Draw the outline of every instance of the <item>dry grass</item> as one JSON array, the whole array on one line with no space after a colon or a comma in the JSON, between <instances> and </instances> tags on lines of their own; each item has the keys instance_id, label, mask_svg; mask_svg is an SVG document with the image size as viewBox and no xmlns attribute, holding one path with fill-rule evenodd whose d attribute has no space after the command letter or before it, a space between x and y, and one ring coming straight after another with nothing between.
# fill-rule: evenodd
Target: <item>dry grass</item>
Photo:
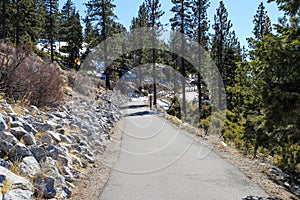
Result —
<instances>
[{"instance_id":1,"label":"dry grass","mask_svg":"<svg viewBox=\"0 0 300 200\"><path fill-rule=\"evenodd\" d=\"M3 183L2 190L1 191L2 195L4 195L10 190L11 186L11 185L8 180L9 179L5 179Z\"/></svg>"}]
</instances>

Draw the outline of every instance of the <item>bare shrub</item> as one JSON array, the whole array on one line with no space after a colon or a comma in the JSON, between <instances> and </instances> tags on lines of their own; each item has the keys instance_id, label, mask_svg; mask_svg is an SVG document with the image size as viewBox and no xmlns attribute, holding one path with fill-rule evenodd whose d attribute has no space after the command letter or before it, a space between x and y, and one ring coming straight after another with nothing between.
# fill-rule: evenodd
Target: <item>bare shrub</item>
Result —
<instances>
[{"instance_id":1,"label":"bare shrub","mask_svg":"<svg viewBox=\"0 0 300 200\"><path fill-rule=\"evenodd\" d=\"M27 44L23 44L18 48L14 48L5 44L1 44L0 51L0 55L2 55L2 59L0 59L0 75L1 81L0 88L6 95L14 100L20 100L40 107L47 106L58 106L63 100L63 94L62 90L64 82L58 65L54 64L48 64L42 61L39 57L30 54L31 49Z\"/></svg>"}]
</instances>

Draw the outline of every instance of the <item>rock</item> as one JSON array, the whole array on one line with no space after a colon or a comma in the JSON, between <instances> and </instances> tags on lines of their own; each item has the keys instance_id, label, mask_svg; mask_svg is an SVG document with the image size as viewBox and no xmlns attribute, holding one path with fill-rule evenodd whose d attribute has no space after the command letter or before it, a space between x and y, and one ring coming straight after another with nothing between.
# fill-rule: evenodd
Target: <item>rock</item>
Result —
<instances>
[{"instance_id":1,"label":"rock","mask_svg":"<svg viewBox=\"0 0 300 200\"><path fill-rule=\"evenodd\" d=\"M59 156L59 152L57 148L56 147L52 145L48 145L46 149L46 151L47 151L49 156L54 159L57 160Z\"/></svg>"},{"instance_id":2,"label":"rock","mask_svg":"<svg viewBox=\"0 0 300 200\"><path fill-rule=\"evenodd\" d=\"M50 125L45 123L35 122L34 121L33 125L35 129L40 131L43 132L52 131L55 129Z\"/></svg>"},{"instance_id":3,"label":"rock","mask_svg":"<svg viewBox=\"0 0 300 200\"><path fill-rule=\"evenodd\" d=\"M1 150L4 154L8 154L11 150L13 148L13 144L10 143L6 141L2 140L1 142L0 140L0 152Z\"/></svg>"},{"instance_id":4,"label":"rock","mask_svg":"<svg viewBox=\"0 0 300 200\"><path fill-rule=\"evenodd\" d=\"M23 127L23 124L19 121L12 121L10 124L12 128Z\"/></svg>"},{"instance_id":5,"label":"rock","mask_svg":"<svg viewBox=\"0 0 300 200\"><path fill-rule=\"evenodd\" d=\"M72 140L72 136L62 135L60 135L61 141L65 143L69 144L73 143L71 142L76 140L73 138L73 140Z\"/></svg>"},{"instance_id":6,"label":"rock","mask_svg":"<svg viewBox=\"0 0 300 200\"><path fill-rule=\"evenodd\" d=\"M11 161L19 161L23 159L24 157L28 156L32 156L32 154L28 148L24 145L20 143L19 143L14 146L13 147L9 153L9 155L8 156Z\"/></svg>"},{"instance_id":7,"label":"rock","mask_svg":"<svg viewBox=\"0 0 300 200\"><path fill-rule=\"evenodd\" d=\"M4 167L5 168L9 169L9 165L8 162L7 162L4 160L0 158L0 166ZM1 184L1 180L0 182Z\"/></svg>"},{"instance_id":8,"label":"rock","mask_svg":"<svg viewBox=\"0 0 300 200\"><path fill-rule=\"evenodd\" d=\"M36 141L34 135L32 133L28 133L24 135L21 139L25 145L36 145Z\"/></svg>"},{"instance_id":9,"label":"rock","mask_svg":"<svg viewBox=\"0 0 300 200\"><path fill-rule=\"evenodd\" d=\"M59 134L64 135L66 131L64 128L61 128L56 130Z\"/></svg>"},{"instance_id":10,"label":"rock","mask_svg":"<svg viewBox=\"0 0 300 200\"><path fill-rule=\"evenodd\" d=\"M0 139L4 141L7 141L9 143L14 144L18 143L18 141L15 136L14 136L9 132L4 132L0 131Z\"/></svg>"},{"instance_id":11,"label":"rock","mask_svg":"<svg viewBox=\"0 0 300 200\"><path fill-rule=\"evenodd\" d=\"M40 165L39 164L36 159L32 156L28 156L24 158L23 159L19 166L19 169L22 176L33 175L35 175L41 173Z\"/></svg>"},{"instance_id":12,"label":"rock","mask_svg":"<svg viewBox=\"0 0 300 200\"><path fill-rule=\"evenodd\" d=\"M40 140L41 144L45 144L50 145L55 143L51 136L48 134L43 134Z\"/></svg>"},{"instance_id":13,"label":"rock","mask_svg":"<svg viewBox=\"0 0 300 200\"><path fill-rule=\"evenodd\" d=\"M39 163L43 161L48 155L48 152L42 147L38 147L34 146L36 147L32 147L30 150L34 157Z\"/></svg>"},{"instance_id":14,"label":"rock","mask_svg":"<svg viewBox=\"0 0 300 200\"><path fill-rule=\"evenodd\" d=\"M43 197L49 199L55 197L56 193L55 186L54 188L55 183L55 179L54 178L50 176L51 177L41 177L37 178L34 182L34 186L40 190L42 193L43 191Z\"/></svg>"},{"instance_id":15,"label":"rock","mask_svg":"<svg viewBox=\"0 0 300 200\"><path fill-rule=\"evenodd\" d=\"M58 112L53 114L56 115L54 116L61 118L66 118L67 116L68 115L64 112Z\"/></svg>"},{"instance_id":16,"label":"rock","mask_svg":"<svg viewBox=\"0 0 300 200\"><path fill-rule=\"evenodd\" d=\"M0 113L0 131L6 131L8 127L7 126L4 116Z\"/></svg>"},{"instance_id":17,"label":"rock","mask_svg":"<svg viewBox=\"0 0 300 200\"><path fill-rule=\"evenodd\" d=\"M20 127L14 127L16 128L11 128L10 131L15 137L19 139L27 133L28 133L24 128Z\"/></svg>"},{"instance_id":18,"label":"rock","mask_svg":"<svg viewBox=\"0 0 300 200\"><path fill-rule=\"evenodd\" d=\"M72 191L66 187L62 187L62 192L61 190L60 198L65 199L66 198L70 198L72 194Z\"/></svg>"},{"instance_id":19,"label":"rock","mask_svg":"<svg viewBox=\"0 0 300 200\"><path fill-rule=\"evenodd\" d=\"M45 121L47 125L50 125L53 129L57 129L59 126L57 123L51 120L47 120Z\"/></svg>"},{"instance_id":20,"label":"rock","mask_svg":"<svg viewBox=\"0 0 300 200\"><path fill-rule=\"evenodd\" d=\"M25 130L29 132L34 134L34 135L38 133L38 131L30 124L25 121L23 121L23 126Z\"/></svg>"},{"instance_id":21,"label":"rock","mask_svg":"<svg viewBox=\"0 0 300 200\"><path fill-rule=\"evenodd\" d=\"M53 131L48 131L49 135L51 136L54 141L58 143L61 142L61 139L59 134Z\"/></svg>"},{"instance_id":22,"label":"rock","mask_svg":"<svg viewBox=\"0 0 300 200\"><path fill-rule=\"evenodd\" d=\"M55 185L55 186L60 185L64 185L66 184L65 179L59 172L59 171L55 163L57 163L50 157L46 157L46 159L42 162L40 166L41 166L41 170L43 174L48 174L46 175L51 176L56 180Z\"/></svg>"},{"instance_id":23,"label":"rock","mask_svg":"<svg viewBox=\"0 0 300 200\"><path fill-rule=\"evenodd\" d=\"M65 166L63 166L61 170L62 170L62 174L64 174L66 181L71 182L73 181L73 174L70 168Z\"/></svg>"},{"instance_id":24,"label":"rock","mask_svg":"<svg viewBox=\"0 0 300 200\"><path fill-rule=\"evenodd\" d=\"M18 176L7 169L3 167L0 166L0 176L5 176L7 181L6 181L9 185L10 190L19 189L24 190L33 191L34 189L32 185L29 181L22 177Z\"/></svg>"},{"instance_id":25,"label":"rock","mask_svg":"<svg viewBox=\"0 0 300 200\"><path fill-rule=\"evenodd\" d=\"M64 166L70 166L71 160L68 156L59 155L57 160Z\"/></svg>"},{"instance_id":26,"label":"rock","mask_svg":"<svg viewBox=\"0 0 300 200\"><path fill-rule=\"evenodd\" d=\"M12 190L11 190L7 192L4 196L4 200L32 200L33 198L33 192L28 190L16 189Z\"/></svg>"}]
</instances>

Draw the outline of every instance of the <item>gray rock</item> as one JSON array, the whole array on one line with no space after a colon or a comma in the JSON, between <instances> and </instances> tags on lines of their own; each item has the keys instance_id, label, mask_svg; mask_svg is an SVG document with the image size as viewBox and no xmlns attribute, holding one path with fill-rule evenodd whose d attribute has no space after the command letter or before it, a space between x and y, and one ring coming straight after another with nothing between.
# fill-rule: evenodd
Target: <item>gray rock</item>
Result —
<instances>
[{"instance_id":1,"label":"gray rock","mask_svg":"<svg viewBox=\"0 0 300 200\"><path fill-rule=\"evenodd\" d=\"M28 190L16 189L12 190L11 190L7 192L4 196L4 200L32 200L33 198L33 192Z\"/></svg>"},{"instance_id":2,"label":"gray rock","mask_svg":"<svg viewBox=\"0 0 300 200\"><path fill-rule=\"evenodd\" d=\"M36 147L32 147L30 150L34 157L39 163L43 161L48 155L48 152L42 147L38 147L34 146Z\"/></svg>"},{"instance_id":3,"label":"gray rock","mask_svg":"<svg viewBox=\"0 0 300 200\"><path fill-rule=\"evenodd\" d=\"M62 135L60 135L61 141L68 144L72 144L74 141L75 143L75 139L71 137L73 136Z\"/></svg>"},{"instance_id":4,"label":"gray rock","mask_svg":"<svg viewBox=\"0 0 300 200\"><path fill-rule=\"evenodd\" d=\"M55 197L56 193L55 186L54 188L55 183L55 179L54 178L50 176L51 177L40 177L35 180L34 185L37 188L41 191L43 192L43 197L49 199Z\"/></svg>"},{"instance_id":5,"label":"gray rock","mask_svg":"<svg viewBox=\"0 0 300 200\"><path fill-rule=\"evenodd\" d=\"M25 121L23 121L23 126L25 130L34 134L34 135L38 133L38 131L30 124Z\"/></svg>"},{"instance_id":6,"label":"gray rock","mask_svg":"<svg viewBox=\"0 0 300 200\"><path fill-rule=\"evenodd\" d=\"M55 122L51 120L47 120L45 121L47 125L50 125L53 129L57 129L59 126L60 125Z\"/></svg>"},{"instance_id":7,"label":"gray rock","mask_svg":"<svg viewBox=\"0 0 300 200\"><path fill-rule=\"evenodd\" d=\"M56 115L54 116L61 118L66 118L67 116L68 115L64 112L58 112L53 114Z\"/></svg>"},{"instance_id":8,"label":"gray rock","mask_svg":"<svg viewBox=\"0 0 300 200\"><path fill-rule=\"evenodd\" d=\"M7 169L3 167L0 166L0 175L5 176L7 181L10 185L9 185L10 190L19 189L24 190L33 191L34 189L32 185L29 181L22 177L18 176Z\"/></svg>"},{"instance_id":9,"label":"gray rock","mask_svg":"<svg viewBox=\"0 0 300 200\"><path fill-rule=\"evenodd\" d=\"M46 151L47 151L49 156L54 159L57 160L59 156L59 152L57 148L56 147L52 145L48 145L46 149Z\"/></svg>"},{"instance_id":10,"label":"gray rock","mask_svg":"<svg viewBox=\"0 0 300 200\"><path fill-rule=\"evenodd\" d=\"M23 159L19 166L19 169L22 176L33 175L35 175L41 173L41 170L39 164L36 159L32 156L28 156L24 158Z\"/></svg>"},{"instance_id":11,"label":"gray rock","mask_svg":"<svg viewBox=\"0 0 300 200\"><path fill-rule=\"evenodd\" d=\"M73 174L70 168L65 166L63 166L61 170L62 170L62 174L64 174L66 181L71 182L73 181Z\"/></svg>"},{"instance_id":12,"label":"gray rock","mask_svg":"<svg viewBox=\"0 0 300 200\"><path fill-rule=\"evenodd\" d=\"M34 135L31 133L26 133L21 139L24 143L26 145L36 145L36 141Z\"/></svg>"},{"instance_id":13,"label":"gray rock","mask_svg":"<svg viewBox=\"0 0 300 200\"><path fill-rule=\"evenodd\" d=\"M8 154L11 150L13 148L13 144L10 143L4 140L3 140L1 141L0 142L0 151L4 152L2 153Z\"/></svg>"},{"instance_id":14,"label":"gray rock","mask_svg":"<svg viewBox=\"0 0 300 200\"><path fill-rule=\"evenodd\" d=\"M42 142L40 143L49 144L47 145L54 144L54 140L52 138L49 134L43 134L41 137L40 141Z\"/></svg>"},{"instance_id":15,"label":"gray rock","mask_svg":"<svg viewBox=\"0 0 300 200\"><path fill-rule=\"evenodd\" d=\"M27 133L28 133L24 128L20 127L14 127L16 128L11 128L10 131L15 137L19 139Z\"/></svg>"},{"instance_id":16,"label":"gray rock","mask_svg":"<svg viewBox=\"0 0 300 200\"><path fill-rule=\"evenodd\" d=\"M8 156L11 161L19 161L23 159L24 157L28 156L32 156L32 154L28 148L27 150L27 147L23 144L19 143L14 146L13 147L9 153Z\"/></svg>"},{"instance_id":17,"label":"gray rock","mask_svg":"<svg viewBox=\"0 0 300 200\"><path fill-rule=\"evenodd\" d=\"M0 158L0 166L4 167L5 168L9 169L9 165L8 162L7 162L4 160ZM1 180L0 182L1 184Z\"/></svg>"},{"instance_id":18,"label":"gray rock","mask_svg":"<svg viewBox=\"0 0 300 200\"><path fill-rule=\"evenodd\" d=\"M0 139L4 141L6 141L12 144L16 144L18 141L15 136L10 133L11 132L4 132L0 131Z\"/></svg>"},{"instance_id":19,"label":"gray rock","mask_svg":"<svg viewBox=\"0 0 300 200\"><path fill-rule=\"evenodd\" d=\"M58 143L62 141L61 140L59 133L57 133L53 131L48 131L49 135L51 136L54 141Z\"/></svg>"},{"instance_id":20,"label":"gray rock","mask_svg":"<svg viewBox=\"0 0 300 200\"><path fill-rule=\"evenodd\" d=\"M36 130L38 130L42 132L52 131L54 130L53 126L50 125L45 123L35 122L34 121L33 126Z\"/></svg>"},{"instance_id":21,"label":"gray rock","mask_svg":"<svg viewBox=\"0 0 300 200\"><path fill-rule=\"evenodd\" d=\"M21 127L23 127L23 124L19 121L12 121L10 124L12 128Z\"/></svg>"},{"instance_id":22,"label":"gray rock","mask_svg":"<svg viewBox=\"0 0 300 200\"><path fill-rule=\"evenodd\" d=\"M46 157L46 159L40 164L42 173L47 175L50 176L54 177L55 181L56 179L55 186L60 185L64 185L66 184L65 179L59 172L59 171L55 163L57 163L50 157Z\"/></svg>"},{"instance_id":23,"label":"gray rock","mask_svg":"<svg viewBox=\"0 0 300 200\"><path fill-rule=\"evenodd\" d=\"M72 192L69 188L65 187L62 187L61 194L60 193L60 198L64 199L69 198L71 197L72 193Z\"/></svg>"},{"instance_id":24,"label":"gray rock","mask_svg":"<svg viewBox=\"0 0 300 200\"><path fill-rule=\"evenodd\" d=\"M0 113L0 131L6 131L8 127L7 126L4 116Z\"/></svg>"}]
</instances>

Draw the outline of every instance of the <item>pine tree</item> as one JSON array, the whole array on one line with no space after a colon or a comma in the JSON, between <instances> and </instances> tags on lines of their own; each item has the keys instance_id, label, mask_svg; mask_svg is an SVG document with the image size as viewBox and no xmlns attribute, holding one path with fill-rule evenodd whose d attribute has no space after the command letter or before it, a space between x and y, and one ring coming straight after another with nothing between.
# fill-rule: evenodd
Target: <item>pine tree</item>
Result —
<instances>
[{"instance_id":1,"label":"pine tree","mask_svg":"<svg viewBox=\"0 0 300 200\"><path fill-rule=\"evenodd\" d=\"M56 26L58 14L58 0L45 0L46 10L47 10L46 19L46 25L45 30L47 34L46 36L50 43L51 62L54 62L54 41L56 34Z\"/></svg>"},{"instance_id":2,"label":"pine tree","mask_svg":"<svg viewBox=\"0 0 300 200\"><path fill-rule=\"evenodd\" d=\"M155 45L158 41L157 42L157 37L160 33L161 29L163 26L161 22L160 23L160 19L164 14L164 13L161 9L161 5L159 1L160 0L146 0L145 4L147 9L149 24L152 32L153 38L151 39L152 43L152 46L155 47ZM152 52L153 73L153 105L156 106L157 104L157 95L156 76L156 64L155 64L157 57L156 53L157 54L155 49L153 49Z\"/></svg>"},{"instance_id":3,"label":"pine tree","mask_svg":"<svg viewBox=\"0 0 300 200\"><path fill-rule=\"evenodd\" d=\"M259 6L255 16L253 20L254 26L253 30L254 38L247 38L248 43L250 48L254 48L255 42L255 41L259 41L263 39L263 37L270 34L272 30L270 18L268 17L267 12L263 3L262 2Z\"/></svg>"},{"instance_id":4,"label":"pine tree","mask_svg":"<svg viewBox=\"0 0 300 200\"><path fill-rule=\"evenodd\" d=\"M171 0L174 5L171 10L174 14L174 17L170 19L172 29L181 33L181 47L180 51L183 52L185 51L186 42L185 35L187 35L191 36L192 32L193 32L192 28L191 7L191 1L187 0ZM186 116L186 96L185 91L186 81L185 79L187 75L185 62L183 58L180 58L179 63L180 69L182 76L182 91L183 97L182 102L183 120Z\"/></svg>"},{"instance_id":5,"label":"pine tree","mask_svg":"<svg viewBox=\"0 0 300 200\"><path fill-rule=\"evenodd\" d=\"M193 11L193 37L199 44L203 48L208 51L208 46L209 38L208 34L209 26L209 21L207 17L207 8L208 10L210 4L208 0L193 0L192 13ZM201 77L200 69L199 68L197 72L196 72L198 81L197 79L198 97L198 105L199 113L201 116L201 109L202 105L201 100L202 100L201 83L202 80ZM198 55L199 57L198 61L201 62L201 55ZM199 49L198 49L197 53L201 54L201 50Z\"/></svg>"},{"instance_id":6,"label":"pine tree","mask_svg":"<svg viewBox=\"0 0 300 200\"><path fill-rule=\"evenodd\" d=\"M115 29L111 28L114 24L114 20L118 17L113 13L115 6L113 3L113 0L91 0L85 4L87 7L87 17L91 22L91 23L95 22L95 27L97 34L98 40L98 44L102 43L101 42L106 40L106 39L114 34L113 30ZM106 79L106 88L110 90L110 75L108 71L108 70L105 71ZM106 63L107 59L107 54L108 50L106 44L104 44L104 63Z\"/></svg>"},{"instance_id":7,"label":"pine tree","mask_svg":"<svg viewBox=\"0 0 300 200\"><path fill-rule=\"evenodd\" d=\"M224 1L220 1L220 5L217 9L217 13L214 16L214 21L213 28L215 32L212 39L212 58L214 59L224 83L225 87L232 86L231 79L230 77L234 76L236 66L232 63L235 63L233 54L235 50L231 49L238 44L232 44L233 41L236 41L235 35L231 31L232 24L230 20L228 20L228 13L223 2ZM220 104L226 100L222 99L221 98L222 91L221 87L221 80L218 80L218 83L216 83L219 87L218 94L212 94L214 95L218 95L218 100ZM230 107L230 100L226 106ZM227 97L232 98L227 93Z\"/></svg>"}]
</instances>

